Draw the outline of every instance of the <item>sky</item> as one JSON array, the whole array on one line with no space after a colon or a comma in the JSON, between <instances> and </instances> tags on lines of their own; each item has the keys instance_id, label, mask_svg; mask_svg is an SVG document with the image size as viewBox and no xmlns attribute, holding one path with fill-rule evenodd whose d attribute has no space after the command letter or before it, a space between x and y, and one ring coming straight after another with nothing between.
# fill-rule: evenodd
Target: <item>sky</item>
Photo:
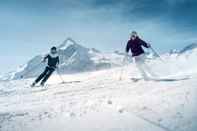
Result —
<instances>
[{"instance_id":1,"label":"sky","mask_svg":"<svg viewBox=\"0 0 197 131\"><path fill-rule=\"evenodd\" d=\"M180 49L187 45L197 41L197 28L196 24L197 22L197 0L7 0L5 1L0 1L0 57L1 61L0 68L0 74L2 74L14 70L19 66L23 64L36 55L47 53L51 46L61 44L67 37L71 37L80 44L90 48L95 48L104 52L112 52L116 50L124 51L126 43L129 39L129 35L132 30L136 30L141 38L151 44L157 51L161 53L169 51L171 49Z\"/></svg>"}]
</instances>

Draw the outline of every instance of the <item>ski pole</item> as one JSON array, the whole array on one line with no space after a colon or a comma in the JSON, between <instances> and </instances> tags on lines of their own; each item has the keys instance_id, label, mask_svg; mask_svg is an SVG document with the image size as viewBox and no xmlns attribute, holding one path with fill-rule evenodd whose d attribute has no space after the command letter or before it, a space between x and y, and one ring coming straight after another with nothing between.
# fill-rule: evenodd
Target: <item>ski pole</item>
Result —
<instances>
[{"instance_id":1,"label":"ski pole","mask_svg":"<svg viewBox=\"0 0 197 131\"><path fill-rule=\"evenodd\" d=\"M22 76L21 74L21 78L24 78L24 76L30 73L40 66L43 62L40 62L40 63L36 65L29 69L29 71L25 72Z\"/></svg>"},{"instance_id":2,"label":"ski pole","mask_svg":"<svg viewBox=\"0 0 197 131\"><path fill-rule=\"evenodd\" d=\"M62 83L66 83L61 75L59 71L59 69L57 69L57 73L62 82Z\"/></svg>"},{"instance_id":3,"label":"ski pole","mask_svg":"<svg viewBox=\"0 0 197 131\"><path fill-rule=\"evenodd\" d=\"M160 55L151 47L150 48L155 55L163 62L164 62Z\"/></svg>"},{"instance_id":4,"label":"ski pole","mask_svg":"<svg viewBox=\"0 0 197 131\"><path fill-rule=\"evenodd\" d=\"M124 67L121 67L121 70L119 80L120 82L122 80L122 76L124 71ZM123 64L125 64L125 61L127 56L126 55L123 59Z\"/></svg>"}]
</instances>

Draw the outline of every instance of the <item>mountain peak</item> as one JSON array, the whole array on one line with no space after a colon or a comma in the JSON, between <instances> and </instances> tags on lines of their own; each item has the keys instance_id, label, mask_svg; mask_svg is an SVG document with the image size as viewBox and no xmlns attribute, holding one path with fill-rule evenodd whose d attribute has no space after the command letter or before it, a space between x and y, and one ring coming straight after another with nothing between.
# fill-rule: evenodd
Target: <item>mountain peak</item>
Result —
<instances>
[{"instance_id":1,"label":"mountain peak","mask_svg":"<svg viewBox=\"0 0 197 131\"><path fill-rule=\"evenodd\" d=\"M67 38L67 39L63 41L63 43L57 48L63 50L64 50L68 48L68 47L72 45L75 46L79 46L76 41L75 41L70 37Z\"/></svg>"}]
</instances>

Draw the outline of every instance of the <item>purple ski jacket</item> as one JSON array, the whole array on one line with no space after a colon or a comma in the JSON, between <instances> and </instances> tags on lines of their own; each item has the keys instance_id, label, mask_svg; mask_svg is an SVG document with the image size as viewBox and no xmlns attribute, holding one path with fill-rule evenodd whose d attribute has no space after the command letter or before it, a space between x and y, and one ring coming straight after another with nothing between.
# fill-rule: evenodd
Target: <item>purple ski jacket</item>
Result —
<instances>
[{"instance_id":1,"label":"purple ski jacket","mask_svg":"<svg viewBox=\"0 0 197 131\"><path fill-rule=\"evenodd\" d=\"M126 51L128 53L130 49L133 57L135 56L138 56L144 53L144 51L142 47L143 46L147 48L149 48L148 44L144 41L142 40L138 37L135 38L137 39L132 40L134 39L131 39L127 42Z\"/></svg>"}]
</instances>

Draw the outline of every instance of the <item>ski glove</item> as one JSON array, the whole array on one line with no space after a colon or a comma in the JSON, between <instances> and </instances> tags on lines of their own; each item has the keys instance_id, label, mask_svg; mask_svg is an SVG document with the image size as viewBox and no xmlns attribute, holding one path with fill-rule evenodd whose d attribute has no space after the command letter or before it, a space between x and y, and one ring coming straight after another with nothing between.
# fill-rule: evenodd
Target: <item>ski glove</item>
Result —
<instances>
[{"instance_id":1,"label":"ski glove","mask_svg":"<svg viewBox=\"0 0 197 131\"><path fill-rule=\"evenodd\" d=\"M151 46L151 44L147 43L147 47L150 48Z\"/></svg>"}]
</instances>

